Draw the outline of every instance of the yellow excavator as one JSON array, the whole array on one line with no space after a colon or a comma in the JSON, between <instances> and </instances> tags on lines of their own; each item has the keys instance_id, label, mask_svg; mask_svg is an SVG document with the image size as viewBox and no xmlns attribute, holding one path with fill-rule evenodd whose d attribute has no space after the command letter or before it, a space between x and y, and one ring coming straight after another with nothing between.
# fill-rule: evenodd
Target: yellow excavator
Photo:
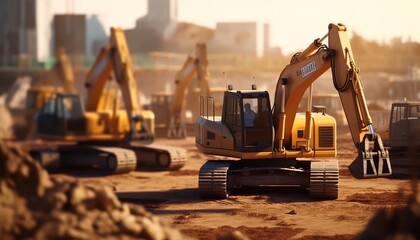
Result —
<instances>
[{"instance_id":1,"label":"yellow excavator","mask_svg":"<svg viewBox=\"0 0 420 240\"><path fill-rule=\"evenodd\" d=\"M158 126L167 129L167 138L185 138L187 135L187 122L186 109L187 101L191 104L195 102L198 103L200 95L211 95L209 87L209 76L207 54L206 43L197 43L193 52L189 54L181 69L176 73L175 80L176 87L174 93L159 92L152 94L152 98L151 107L156 116ZM199 87L192 90L194 91L187 94L187 90L191 87L191 83L195 76L196 76ZM196 113L190 112L190 118L194 119L194 116L198 116L198 110ZM197 88L199 90L200 94L193 94Z\"/></svg>"},{"instance_id":2,"label":"yellow excavator","mask_svg":"<svg viewBox=\"0 0 420 240\"><path fill-rule=\"evenodd\" d=\"M33 119L36 113L40 111L44 103L45 103L57 93L71 92L75 92L73 70L70 62L64 48L58 48L56 54L56 61L53 67L49 71L43 72L45 77L34 83L32 81L30 77L22 76L18 76L17 80L4 96L5 103L8 107L13 119L14 137L21 139L31 139L35 133Z\"/></svg>"},{"instance_id":3,"label":"yellow excavator","mask_svg":"<svg viewBox=\"0 0 420 240\"><path fill-rule=\"evenodd\" d=\"M338 199L339 169L337 160L323 161L318 158L335 157L337 153L336 138L336 120L322 111L312 112L310 99L306 113L297 113L299 103L305 92L309 89L309 100L312 92L311 86L325 71L331 68L333 83L340 96L354 144L359 151L359 156L349 167L353 176L360 178L387 177L392 174L388 152L383 146L380 136L373 132L372 121L366 103L358 68L356 66L345 26L341 24L330 24L328 33L320 39L316 39L308 48L292 57L290 64L285 67L279 77L274 98L274 104L271 109L269 94L267 91L258 91L254 85L251 90L229 90L224 93L223 113L220 120L206 112L206 104L200 110L200 116L196 122L196 145L198 149L207 154L236 158L231 160L209 160L199 170L199 192L202 197L217 198L226 198L232 190L243 187L270 186L296 186L308 190L311 197L327 199ZM205 103L208 98L202 97L200 101ZM328 45L321 43L328 37Z\"/></svg>"},{"instance_id":4,"label":"yellow excavator","mask_svg":"<svg viewBox=\"0 0 420 240\"><path fill-rule=\"evenodd\" d=\"M133 66L123 29L111 28L111 35L108 43L99 54L93 66L86 77L87 97L86 107L84 105L80 94L58 94L47 102L37 117L37 134L41 139L67 142L75 144L59 146L55 149L41 149L33 150L31 154L42 162L53 167L86 166L92 166L110 173L127 173L138 167L149 167L161 170L180 169L186 163L186 154L184 149L168 146L153 144L153 113L142 109L139 101L137 84L133 72ZM123 101L124 109L120 109L119 98L115 92L104 91L105 86L112 75L114 75L119 87Z\"/></svg>"}]
</instances>

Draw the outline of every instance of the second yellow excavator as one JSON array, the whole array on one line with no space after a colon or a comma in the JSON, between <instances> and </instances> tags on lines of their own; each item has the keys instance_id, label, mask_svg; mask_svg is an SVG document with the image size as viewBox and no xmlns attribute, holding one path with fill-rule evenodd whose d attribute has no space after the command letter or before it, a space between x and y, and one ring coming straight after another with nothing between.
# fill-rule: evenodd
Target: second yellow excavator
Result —
<instances>
[{"instance_id":1,"label":"second yellow excavator","mask_svg":"<svg viewBox=\"0 0 420 240\"><path fill-rule=\"evenodd\" d=\"M310 100L306 113L297 113L299 103L307 89L311 100L311 86L325 71L331 68L333 83L340 97L354 144L359 151L359 157L349 166L352 175L359 178L391 176L392 172L388 152L383 146L380 136L373 132L372 121L366 103L358 68L356 67L347 33L347 28L341 24L330 24L328 33L322 39L317 39L305 50L294 55L289 65L284 68L279 77L274 98L274 104L271 109L269 92L254 89L247 90L225 91L222 118L216 119L204 111L207 107L201 108L201 115L196 122L196 147L206 154L227 156L233 160L209 160L201 168L199 174L199 192L202 197L226 198L232 190L243 187L268 186L296 186L308 190L312 197L331 199L338 199L339 169L338 160L322 161L315 159L336 157L337 152L335 119L322 111L312 112L312 104ZM328 36L328 46L322 43Z\"/></svg>"},{"instance_id":2,"label":"second yellow excavator","mask_svg":"<svg viewBox=\"0 0 420 240\"><path fill-rule=\"evenodd\" d=\"M194 126L194 120L198 115L198 104L200 95L214 95L218 92L213 88L209 88L209 80L210 76L208 68L207 48L205 43L197 43L193 51L188 56L181 68L176 74L175 79L175 93L157 92L152 95L151 107L156 116L157 127L164 129L166 129L166 134L168 138L185 138L187 134L188 125ZM196 76L198 87L193 88L191 84L193 80ZM186 107L191 105L191 111L187 111Z\"/></svg>"},{"instance_id":3,"label":"second yellow excavator","mask_svg":"<svg viewBox=\"0 0 420 240\"><path fill-rule=\"evenodd\" d=\"M31 154L41 161L60 166L94 166L112 173L125 173L133 170L137 167L150 167L162 170L180 169L186 163L186 154L184 149L168 146L153 144L153 113L142 109L139 101L137 83L133 74L133 66L123 30L118 28L112 28L109 42L101 51L86 78L87 96L86 107L80 94L58 94L47 102L37 117L37 136L43 139L74 143L75 145L60 146L56 149L42 149L34 150ZM104 88L112 73L117 81L125 109L120 110L119 97L108 90L104 92Z\"/></svg>"}]
</instances>

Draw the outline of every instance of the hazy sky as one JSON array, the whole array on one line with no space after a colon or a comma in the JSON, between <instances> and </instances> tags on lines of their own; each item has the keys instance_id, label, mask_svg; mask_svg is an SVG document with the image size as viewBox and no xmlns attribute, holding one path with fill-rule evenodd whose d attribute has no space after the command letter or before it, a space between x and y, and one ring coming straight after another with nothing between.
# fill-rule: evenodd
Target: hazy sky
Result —
<instances>
[{"instance_id":1,"label":"hazy sky","mask_svg":"<svg viewBox=\"0 0 420 240\"><path fill-rule=\"evenodd\" d=\"M420 42L420 0L316 0L291 0L287 1L281 0L178 0L178 20L190 22L211 27L215 27L216 22L252 21L252 22L267 23L271 24L271 46L280 46L285 53L290 53L303 49L316 38L323 36L327 31L328 23L343 23L347 26L350 33L354 31L363 35L364 38L381 42L389 42L392 38L400 36L404 42L411 38L411 40ZM137 18L145 15L147 10L147 0L67 0L69 12L79 13L83 12L88 14L99 13L101 18L105 23L105 27L118 26L125 28L133 28Z\"/></svg>"}]
</instances>

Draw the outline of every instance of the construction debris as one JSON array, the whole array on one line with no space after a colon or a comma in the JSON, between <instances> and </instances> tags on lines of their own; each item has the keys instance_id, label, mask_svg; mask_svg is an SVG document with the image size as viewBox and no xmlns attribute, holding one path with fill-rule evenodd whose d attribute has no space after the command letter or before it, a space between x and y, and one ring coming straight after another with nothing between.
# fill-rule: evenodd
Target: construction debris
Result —
<instances>
[{"instance_id":1,"label":"construction debris","mask_svg":"<svg viewBox=\"0 0 420 240\"><path fill-rule=\"evenodd\" d=\"M0 140L0 236L4 239L115 239L188 239L177 230L164 223L160 219L148 212L141 206L121 203L110 188L90 188L77 181L63 180L58 180L48 175L47 171L42 168L40 164L19 149L13 148Z\"/></svg>"}]
</instances>

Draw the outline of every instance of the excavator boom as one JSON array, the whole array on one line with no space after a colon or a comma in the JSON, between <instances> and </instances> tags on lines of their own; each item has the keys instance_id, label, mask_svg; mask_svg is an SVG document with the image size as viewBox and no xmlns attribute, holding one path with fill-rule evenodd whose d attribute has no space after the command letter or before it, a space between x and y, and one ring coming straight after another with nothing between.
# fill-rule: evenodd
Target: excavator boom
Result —
<instances>
[{"instance_id":1,"label":"excavator boom","mask_svg":"<svg viewBox=\"0 0 420 240\"><path fill-rule=\"evenodd\" d=\"M327 70L331 68L333 83L339 94L354 144L359 149L360 155L358 159L351 165L350 169L355 177L369 177L386 176L391 175L392 172L387 151L383 146L380 136L373 132L372 122L366 102L362 84L359 74L359 70L356 66L353 55L349 39L344 25L329 24L329 33L321 39L317 39L305 50L301 53L294 56L290 64L281 72L277 86L273 110L274 124L276 132L275 137L275 148L279 151L290 145L292 130L299 103L304 93L311 85L316 80ZM328 46L322 44L322 41L328 37ZM371 145L375 146L373 150L369 147Z\"/></svg>"},{"instance_id":2,"label":"excavator boom","mask_svg":"<svg viewBox=\"0 0 420 240\"><path fill-rule=\"evenodd\" d=\"M54 67L53 70L57 71L59 75L59 79L62 79L63 83L64 92L73 93L77 92L76 91L74 85L74 75L70 60L65 52L64 48L58 48L57 58L57 63Z\"/></svg>"},{"instance_id":3,"label":"excavator boom","mask_svg":"<svg viewBox=\"0 0 420 240\"><path fill-rule=\"evenodd\" d=\"M175 83L178 85L175 91L171 109L171 114L179 115L183 108L183 103L186 90L194 76L197 75L202 95L209 95L209 90L208 81L207 58L206 45L203 43L197 43L196 47L192 53L188 57L184 63L182 67L177 73L175 79Z\"/></svg>"},{"instance_id":4,"label":"excavator boom","mask_svg":"<svg viewBox=\"0 0 420 240\"><path fill-rule=\"evenodd\" d=\"M207 54L206 45L205 43L197 43L195 49L188 57L181 68L176 75L175 82L177 85L173 97L170 110L170 117L167 136L170 138L185 138L187 134L186 125L182 115L186 104L185 99L186 91L195 75L200 87L201 95L208 96L210 93L208 81L209 77Z\"/></svg>"}]
</instances>

